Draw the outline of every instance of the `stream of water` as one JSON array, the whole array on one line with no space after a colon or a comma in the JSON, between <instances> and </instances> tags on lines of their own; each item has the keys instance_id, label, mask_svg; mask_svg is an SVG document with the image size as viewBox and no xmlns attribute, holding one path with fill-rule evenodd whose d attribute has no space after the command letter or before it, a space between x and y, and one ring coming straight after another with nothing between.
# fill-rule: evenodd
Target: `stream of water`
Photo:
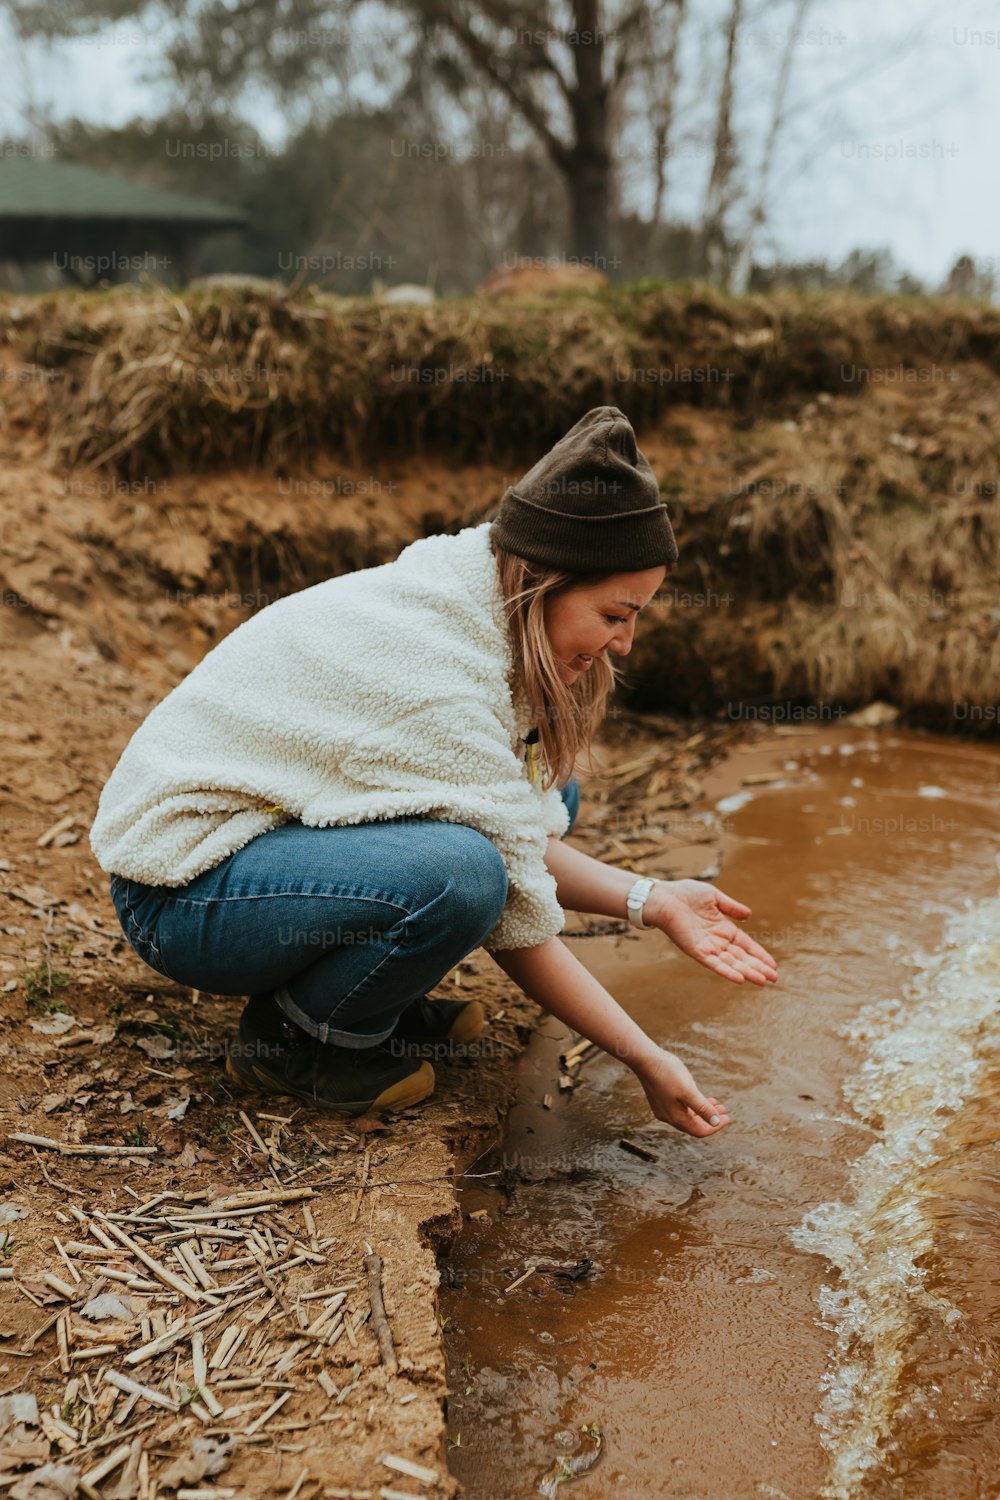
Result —
<instances>
[{"instance_id":1,"label":"stream of water","mask_svg":"<svg viewBox=\"0 0 1000 1500\"><path fill-rule=\"evenodd\" d=\"M762 1496L832 1500L995 1500L1000 1491L1000 1125L994 1103L1000 1076L999 749L938 736L840 727L771 733L712 772L703 806L719 824L725 864L716 884L754 908L747 926L779 960L778 986L731 985L684 957L658 932L576 942L575 951L651 1036L686 1060L701 1088L727 1104L735 1123L706 1143L652 1120L638 1081L605 1053L585 1065L575 1090L558 1090L559 1056L572 1038L548 1016L519 1064L519 1095L502 1142L463 1178L462 1210L479 1211L442 1265L452 1469L470 1500L528 1500L555 1462L579 1449L582 1425L599 1422L605 1449L593 1470L557 1488L559 1496L739 1500ZM570 1266L589 1258L583 1277L537 1271L510 1293L505 1289L538 1257ZM655 1162L635 1157L619 1144L624 1136L656 1152ZM743 777L781 772L771 784L744 786Z\"/></svg>"}]
</instances>

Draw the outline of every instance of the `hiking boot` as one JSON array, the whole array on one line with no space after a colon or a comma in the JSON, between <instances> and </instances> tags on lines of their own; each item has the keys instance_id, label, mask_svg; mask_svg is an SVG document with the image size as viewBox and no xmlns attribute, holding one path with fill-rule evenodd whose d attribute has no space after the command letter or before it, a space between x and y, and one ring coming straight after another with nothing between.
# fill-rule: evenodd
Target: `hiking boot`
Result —
<instances>
[{"instance_id":1,"label":"hiking boot","mask_svg":"<svg viewBox=\"0 0 1000 1500\"><path fill-rule=\"evenodd\" d=\"M227 1049L226 1070L229 1076L255 1090L294 1097L322 1109L353 1116L377 1111L398 1110L425 1099L434 1088L434 1070L428 1062L393 1054L385 1042L362 1050L317 1042L286 1019L269 992L252 995L242 1014L237 1036Z\"/></svg>"},{"instance_id":2,"label":"hiking boot","mask_svg":"<svg viewBox=\"0 0 1000 1500\"><path fill-rule=\"evenodd\" d=\"M483 1007L479 1001L454 1001L432 1000L425 997L413 1002L403 1013L386 1045L396 1057L443 1058L462 1054L467 1045L483 1032L487 1024Z\"/></svg>"}]
</instances>

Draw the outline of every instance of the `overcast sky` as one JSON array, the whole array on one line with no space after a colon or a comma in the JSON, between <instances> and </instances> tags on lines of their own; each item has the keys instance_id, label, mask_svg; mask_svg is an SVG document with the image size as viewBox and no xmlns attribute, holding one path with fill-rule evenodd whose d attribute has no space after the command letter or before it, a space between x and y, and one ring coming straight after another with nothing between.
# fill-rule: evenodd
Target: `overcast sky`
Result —
<instances>
[{"instance_id":1,"label":"overcast sky","mask_svg":"<svg viewBox=\"0 0 1000 1500\"><path fill-rule=\"evenodd\" d=\"M962 252L1000 271L1000 200L996 160L1000 133L1000 6L978 0L817 0L795 47L794 99L800 107L787 130L774 180L770 222L757 258L841 260L852 248L890 247L899 263L933 287ZM152 22L125 21L94 37L50 48L6 45L6 88L0 100L0 135L23 138L26 118L82 119L114 125L161 112L168 95L146 81L158 66L158 32ZM780 24L791 8L771 13L758 0L746 22L737 100L737 122L746 121L748 141L763 122L787 29ZM698 48L706 45L707 32L690 32L688 85L670 169L669 214L682 219L696 215L704 188L705 152L685 153L681 142L686 128L709 119L711 100L698 96ZM258 97L249 116L269 145L280 145L289 124L275 104ZM725 9L725 0L701 0L695 10L702 28ZM648 190L629 173L624 196L642 209ZM751 174L756 153L748 149Z\"/></svg>"}]
</instances>

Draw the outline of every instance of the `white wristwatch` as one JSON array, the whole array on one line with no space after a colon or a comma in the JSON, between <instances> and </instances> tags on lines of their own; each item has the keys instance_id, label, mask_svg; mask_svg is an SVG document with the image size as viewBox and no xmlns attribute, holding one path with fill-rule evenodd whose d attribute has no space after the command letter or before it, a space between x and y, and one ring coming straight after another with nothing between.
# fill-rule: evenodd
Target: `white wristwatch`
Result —
<instances>
[{"instance_id":1,"label":"white wristwatch","mask_svg":"<svg viewBox=\"0 0 1000 1500\"><path fill-rule=\"evenodd\" d=\"M645 929L646 925L642 919L642 914L645 903L656 881L655 878L641 877L635 883L629 891L626 902L627 915L630 924L640 929Z\"/></svg>"}]
</instances>

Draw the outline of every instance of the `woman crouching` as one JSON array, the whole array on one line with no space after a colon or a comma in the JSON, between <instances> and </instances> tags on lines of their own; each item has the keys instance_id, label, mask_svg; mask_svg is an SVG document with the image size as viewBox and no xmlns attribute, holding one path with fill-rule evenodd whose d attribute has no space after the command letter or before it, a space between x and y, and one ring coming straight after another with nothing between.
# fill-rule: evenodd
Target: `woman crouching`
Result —
<instances>
[{"instance_id":1,"label":"woman crouching","mask_svg":"<svg viewBox=\"0 0 1000 1500\"><path fill-rule=\"evenodd\" d=\"M701 881L650 880L591 858L563 842L579 804L573 766L587 752L617 676L611 658L629 653L637 619L678 557L666 507L628 421L616 407L592 409L503 499L493 520L412 543L391 563L331 579L278 601L237 627L154 709L132 737L102 791L90 837L126 936L144 961L167 978L214 994L249 996L227 1058L228 1071L247 1085L348 1115L402 1108L428 1097L435 1082L425 1051L467 1047L487 1024L480 1003L429 999L429 992L479 945L530 998L635 1071L655 1116L695 1136L709 1136L730 1122L723 1104L700 1091L683 1062L651 1040L560 940L565 907L659 929L688 955L736 983L775 981L771 956L736 925L750 909Z\"/></svg>"}]
</instances>

